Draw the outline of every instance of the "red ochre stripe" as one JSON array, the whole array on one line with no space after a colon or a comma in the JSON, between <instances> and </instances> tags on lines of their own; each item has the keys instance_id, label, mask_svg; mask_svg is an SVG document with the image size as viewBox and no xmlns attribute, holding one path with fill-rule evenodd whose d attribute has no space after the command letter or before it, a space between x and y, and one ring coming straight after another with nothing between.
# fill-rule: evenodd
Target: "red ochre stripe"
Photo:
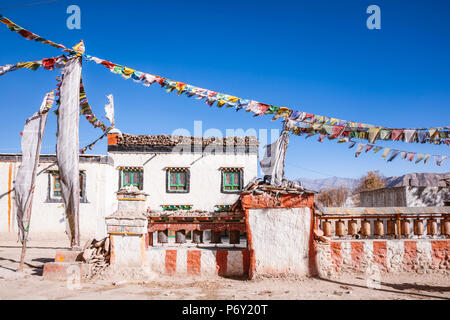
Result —
<instances>
[{"instance_id":1,"label":"red ochre stripe","mask_svg":"<svg viewBox=\"0 0 450 320\"><path fill-rule=\"evenodd\" d=\"M165 261L166 274L171 275L175 274L176 270L177 250L166 250Z\"/></svg>"},{"instance_id":2,"label":"red ochre stripe","mask_svg":"<svg viewBox=\"0 0 450 320\"><path fill-rule=\"evenodd\" d=\"M249 275L250 263L250 256L249 251L242 251L243 261L243 274L245 275Z\"/></svg>"},{"instance_id":3,"label":"red ochre stripe","mask_svg":"<svg viewBox=\"0 0 450 320\"><path fill-rule=\"evenodd\" d=\"M385 241L373 241L373 258L375 263L379 265L382 269L387 267L386 266L387 248L387 242Z\"/></svg>"},{"instance_id":4,"label":"red ochre stripe","mask_svg":"<svg viewBox=\"0 0 450 320\"><path fill-rule=\"evenodd\" d=\"M199 250L191 250L187 251L187 273L190 275L200 275L201 271L201 251Z\"/></svg>"},{"instance_id":5,"label":"red ochre stripe","mask_svg":"<svg viewBox=\"0 0 450 320\"><path fill-rule=\"evenodd\" d=\"M448 241L431 241L432 251L432 262L436 269L437 268L438 268L441 263L445 261L449 257L450 253L450 242Z\"/></svg>"},{"instance_id":6,"label":"red ochre stripe","mask_svg":"<svg viewBox=\"0 0 450 320\"><path fill-rule=\"evenodd\" d=\"M227 261L228 251L222 250L218 250L216 253L216 266L218 273L219 277L220 276L226 275L227 269Z\"/></svg>"},{"instance_id":7,"label":"red ochre stripe","mask_svg":"<svg viewBox=\"0 0 450 320\"><path fill-rule=\"evenodd\" d=\"M330 246L331 252L331 258L336 269L341 266L342 262L341 246L341 242L331 242Z\"/></svg>"},{"instance_id":8,"label":"red ochre stripe","mask_svg":"<svg viewBox=\"0 0 450 320\"><path fill-rule=\"evenodd\" d=\"M355 241L351 242L351 254L352 262L355 267L359 267L363 258L364 258L364 243L360 241Z\"/></svg>"},{"instance_id":9,"label":"red ochre stripe","mask_svg":"<svg viewBox=\"0 0 450 320\"><path fill-rule=\"evenodd\" d=\"M403 262L404 268L408 269L412 269L416 262L417 256L417 242L415 241L404 241L404 253Z\"/></svg>"}]
</instances>

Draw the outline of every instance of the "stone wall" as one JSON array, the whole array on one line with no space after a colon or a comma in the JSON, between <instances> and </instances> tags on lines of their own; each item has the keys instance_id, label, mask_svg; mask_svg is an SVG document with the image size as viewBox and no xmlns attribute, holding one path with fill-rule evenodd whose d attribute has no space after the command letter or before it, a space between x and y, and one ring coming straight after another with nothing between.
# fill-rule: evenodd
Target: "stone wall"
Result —
<instances>
[{"instance_id":1,"label":"stone wall","mask_svg":"<svg viewBox=\"0 0 450 320\"><path fill-rule=\"evenodd\" d=\"M333 277L345 273L366 273L371 269L376 268L382 273L406 273L410 272L419 273L439 273L450 274L450 240L435 240L422 239L418 240L364 240L354 241L350 240L334 241L327 243L315 242L316 262L319 277Z\"/></svg>"}]
</instances>

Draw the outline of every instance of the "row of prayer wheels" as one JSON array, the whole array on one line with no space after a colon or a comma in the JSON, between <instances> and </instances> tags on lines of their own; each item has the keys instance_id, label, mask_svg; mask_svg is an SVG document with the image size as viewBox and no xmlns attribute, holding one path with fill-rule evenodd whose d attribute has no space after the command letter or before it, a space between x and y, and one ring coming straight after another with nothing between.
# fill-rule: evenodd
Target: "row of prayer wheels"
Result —
<instances>
[{"instance_id":1,"label":"row of prayer wheels","mask_svg":"<svg viewBox=\"0 0 450 320\"><path fill-rule=\"evenodd\" d=\"M373 222L373 235L377 236L390 235L398 235L398 225L396 219L387 220L386 227L386 233L384 229L384 224L382 220L378 219ZM347 221L347 232L346 234L345 222L341 220L335 221L335 236L343 237L346 235L354 236L358 234L358 227L357 220L352 219ZM426 226L427 230L426 234L433 236L438 235L438 224L436 219L427 219ZM413 220L413 234L419 236L424 235L424 219L418 218ZM370 221L365 219L361 221L361 227L360 231L362 236L371 236L372 234ZM402 235L407 236L411 235L411 228L410 219L402 219L400 225ZM441 219L441 235L450 236L450 218ZM332 236L332 226L330 221L326 220L322 220L322 231L324 232L324 236Z\"/></svg>"},{"instance_id":2,"label":"row of prayer wheels","mask_svg":"<svg viewBox=\"0 0 450 320\"><path fill-rule=\"evenodd\" d=\"M240 244L240 230L229 230L229 244ZM164 230L157 231L157 238L159 243L165 244L169 242L168 235L168 229ZM181 244L186 243L186 234L185 230L180 230L175 232L175 243ZM215 231L211 230L211 236L210 243L218 244L222 243L222 232ZM195 230L192 233L192 243L203 243L203 231ZM151 232L150 239L153 239L153 235ZM153 245L152 240L150 245Z\"/></svg>"}]
</instances>

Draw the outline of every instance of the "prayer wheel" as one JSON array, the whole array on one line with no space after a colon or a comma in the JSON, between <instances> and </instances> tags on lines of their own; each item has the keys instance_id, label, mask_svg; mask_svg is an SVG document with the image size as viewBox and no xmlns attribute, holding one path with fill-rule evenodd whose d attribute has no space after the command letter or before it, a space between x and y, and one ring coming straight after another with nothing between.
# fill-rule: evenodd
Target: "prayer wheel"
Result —
<instances>
[{"instance_id":1,"label":"prayer wheel","mask_svg":"<svg viewBox=\"0 0 450 320\"><path fill-rule=\"evenodd\" d=\"M341 237L345 236L345 223L343 221L339 220L335 222L335 232L337 236Z\"/></svg>"},{"instance_id":2,"label":"prayer wheel","mask_svg":"<svg viewBox=\"0 0 450 320\"><path fill-rule=\"evenodd\" d=\"M365 220L364 220L362 221L361 222L361 234L364 236L370 236L371 234L371 226L369 221Z\"/></svg>"},{"instance_id":3,"label":"prayer wheel","mask_svg":"<svg viewBox=\"0 0 450 320\"><path fill-rule=\"evenodd\" d=\"M192 242L195 243L203 243L203 231L198 230L194 230L193 233L192 238Z\"/></svg>"},{"instance_id":4,"label":"prayer wheel","mask_svg":"<svg viewBox=\"0 0 450 320\"><path fill-rule=\"evenodd\" d=\"M322 229L324 233L324 236L328 236L327 237L331 236L332 232L331 227L331 222L327 220L323 220L325 221L322 221Z\"/></svg>"},{"instance_id":5,"label":"prayer wheel","mask_svg":"<svg viewBox=\"0 0 450 320\"><path fill-rule=\"evenodd\" d=\"M437 221L434 219L428 219L427 222L427 234L433 236L438 234L438 232Z\"/></svg>"},{"instance_id":6,"label":"prayer wheel","mask_svg":"<svg viewBox=\"0 0 450 320\"><path fill-rule=\"evenodd\" d=\"M176 231L175 236L175 240L176 240L175 242L180 244L185 243L186 243L186 237L185 230L178 230L180 231Z\"/></svg>"},{"instance_id":7,"label":"prayer wheel","mask_svg":"<svg viewBox=\"0 0 450 320\"><path fill-rule=\"evenodd\" d=\"M387 221L387 235L396 235L397 233L397 222L394 220L392 219Z\"/></svg>"},{"instance_id":8,"label":"prayer wheel","mask_svg":"<svg viewBox=\"0 0 450 320\"><path fill-rule=\"evenodd\" d=\"M420 236L424 234L423 225L423 220L421 219L418 219L414 220L414 234Z\"/></svg>"},{"instance_id":9,"label":"prayer wheel","mask_svg":"<svg viewBox=\"0 0 450 320\"><path fill-rule=\"evenodd\" d=\"M445 220L441 220L441 234L447 236L445 237L449 237L450 235L450 218L447 217Z\"/></svg>"},{"instance_id":10,"label":"prayer wheel","mask_svg":"<svg viewBox=\"0 0 450 320\"><path fill-rule=\"evenodd\" d=\"M203 231L202 240L205 242L209 242L211 239L211 230L205 230Z\"/></svg>"},{"instance_id":11,"label":"prayer wheel","mask_svg":"<svg viewBox=\"0 0 450 320\"><path fill-rule=\"evenodd\" d=\"M221 238L221 232L217 231L215 231L211 230L211 241L209 242L217 244L219 243L222 243Z\"/></svg>"},{"instance_id":12,"label":"prayer wheel","mask_svg":"<svg viewBox=\"0 0 450 320\"><path fill-rule=\"evenodd\" d=\"M233 230L229 231L229 243L232 244L239 244L240 242L240 231L238 230Z\"/></svg>"},{"instance_id":13,"label":"prayer wheel","mask_svg":"<svg viewBox=\"0 0 450 320\"><path fill-rule=\"evenodd\" d=\"M357 221L352 219L348 221L348 234L352 236L357 234L358 232Z\"/></svg>"},{"instance_id":14,"label":"prayer wheel","mask_svg":"<svg viewBox=\"0 0 450 320\"><path fill-rule=\"evenodd\" d=\"M446 237L450 236L450 218L446 217L446 218L441 220L441 235L446 236Z\"/></svg>"},{"instance_id":15,"label":"prayer wheel","mask_svg":"<svg viewBox=\"0 0 450 320\"><path fill-rule=\"evenodd\" d=\"M158 243L168 243L168 230L166 229L167 230L162 230L158 231Z\"/></svg>"},{"instance_id":16,"label":"prayer wheel","mask_svg":"<svg viewBox=\"0 0 450 320\"><path fill-rule=\"evenodd\" d=\"M408 219L405 219L401 221L401 234L407 236L410 234L410 223Z\"/></svg>"},{"instance_id":17,"label":"prayer wheel","mask_svg":"<svg viewBox=\"0 0 450 320\"><path fill-rule=\"evenodd\" d=\"M384 234L384 225L382 220L378 219L375 221L374 222L374 234L378 236L383 236Z\"/></svg>"}]
</instances>

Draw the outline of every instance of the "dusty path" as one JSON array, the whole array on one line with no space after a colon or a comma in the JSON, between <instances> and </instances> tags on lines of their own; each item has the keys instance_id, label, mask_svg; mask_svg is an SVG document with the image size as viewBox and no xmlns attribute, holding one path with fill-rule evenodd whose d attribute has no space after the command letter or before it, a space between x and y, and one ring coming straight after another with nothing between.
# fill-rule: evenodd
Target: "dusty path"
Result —
<instances>
[{"instance_id":1,"label":"dusty path","mask_svg":"<svg viewBox=\"0 0 450 320\"><path fill-rule=\"evenodd\" d=\"M113 284L113 281L99 280L91 282L82 282L78 288L73 288L65 282L43 280L41 275L43 263L53 261L56 250L64 247L59 241L32 243L27 253L25 274L19 275L15 272L18 265L18 260L20 253L20 247L17 243L2 241L0 245L0 299L145 299L224 299L228 300L239 299L247 300L284 299L388 299L392 300L403 299L450 299L450 277L441 275L390 275L381 278L381 284L379 289L367 289L365 276L346 276L336 280L314 279L310 278L302 279L262 279L250 281L245 280L218 278L214 279L159 277L157 282L153 279Z\"/></svg>"}]
</instances>

